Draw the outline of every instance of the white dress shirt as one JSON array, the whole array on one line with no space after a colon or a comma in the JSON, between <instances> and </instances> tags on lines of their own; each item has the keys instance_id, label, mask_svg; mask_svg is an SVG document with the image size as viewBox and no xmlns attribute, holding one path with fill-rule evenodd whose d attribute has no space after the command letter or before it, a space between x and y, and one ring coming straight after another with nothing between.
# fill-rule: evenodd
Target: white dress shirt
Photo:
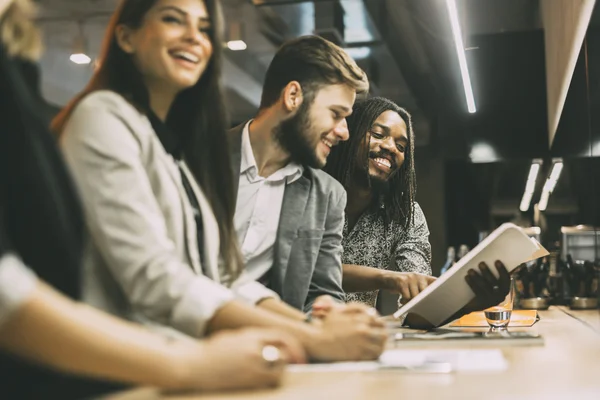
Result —
<instances>
[{"instance_id":1,"label":"white dress shirt","mask_svg":"<svg viewBox=\"0 0 600 400\"><path fill-rule=\"evenodd\" d=\"M246 265L245 271L239 279L243 282L260 279L272 267L274 246L276 240L285 186L300 178L303 172L303 167L299 164L291 162L268 177L263 177L258 174L258 169L249 138L249 127L251 121L245 125L242 135L240 175L234 222L241 249Z\"/></svg>"}]
</instances>

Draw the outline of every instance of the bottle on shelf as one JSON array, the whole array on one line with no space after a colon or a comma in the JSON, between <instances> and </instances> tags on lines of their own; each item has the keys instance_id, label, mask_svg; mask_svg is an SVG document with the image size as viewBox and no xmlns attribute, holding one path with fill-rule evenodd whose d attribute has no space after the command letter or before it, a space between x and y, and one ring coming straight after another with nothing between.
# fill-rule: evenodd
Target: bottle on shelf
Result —
<instances>
[{"instance_id":1,"label":"bottle on shelf","mask_svg":"<svg viewBox=\"0 0 600 400\"><path fill-rule=\"evenodd\" d=\"M558 305L562 305L566 304L565 301L564 285L563 272L564 267L560 257L560 250L554 250L549 253L548 260L549 267L548 271L547 286L548 296L550 299L550 304Z\"/></svg>"},{"instance_id":2,"label":"bottle on shelf","mask_svg":"<svg viewBox=\"0 0 600 400\"><path fill-rule=\"evenodd\" d=\"M447 251L447 256L446 261L441 269L440 274L441 275L445 273L448 269L454 265L456 261L454 260L456 259L455 248L452 246L450 246Z\"/></svg>"},{"instance_id":3,"label":"bottle on shelf","mask_svg":"<svg viewBox=\"0 0 600 400\"><path fill-rule=\"evenodd\" d=\"M458 253L458 260L459 260L465 256L470 250L470 249L467 245L463 244L461 245L460 245Z\"/></svg>"}]
</instances>

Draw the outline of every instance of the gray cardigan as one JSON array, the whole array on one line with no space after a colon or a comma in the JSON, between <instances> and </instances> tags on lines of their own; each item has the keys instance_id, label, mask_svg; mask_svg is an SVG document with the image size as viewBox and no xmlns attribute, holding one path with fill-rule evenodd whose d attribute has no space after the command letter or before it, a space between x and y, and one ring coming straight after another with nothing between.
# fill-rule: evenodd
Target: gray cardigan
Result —
<instances>
[{"instance_id":1,"label":"gray cardigan","mask_svg":"<svg viewBox=\"0 0 600 400\"><path fill-rule=\"evenodd\" d=\"M124 318L137 321L168 332L170 327L195 337L203 335L208 321L220 307L236 297L252 304L264 298L277 296L259 283L252 282L230 290L221 284L223 273L219 266L219 227L209 203L184 163L180 164L192 186L202 211L204 235L204 253L206 265L202 268L196 239L197 233L192 208L181 181L180 170L175 161L164 149L148 119L121 96L112 91L97 91L87 96L77 105L61 137L61 146L82 198L89 236L84 254L83 287L83 300L96 307Z\"/></svg>"},{"instance_id":2,"label":"gray cardigan","mask_svg":"<svg viewBox=\"0 0 600 400\"><path fill-rule=\"evenodd\" d=\"M298 309L309 312L316 297L323 295L329 295L339 300L344 301L344 293L342 287L342 266L341 262L342 248L341 242L346 202L346 192L340 183L321 170L305 167L302 177L286 186L283 200L274 252L274 261L270 276L270 287L288 304ZM235 182L239 182L241 162L241 147L244 124L229 130L229 138Z\"/></svg>"}]
</instances>

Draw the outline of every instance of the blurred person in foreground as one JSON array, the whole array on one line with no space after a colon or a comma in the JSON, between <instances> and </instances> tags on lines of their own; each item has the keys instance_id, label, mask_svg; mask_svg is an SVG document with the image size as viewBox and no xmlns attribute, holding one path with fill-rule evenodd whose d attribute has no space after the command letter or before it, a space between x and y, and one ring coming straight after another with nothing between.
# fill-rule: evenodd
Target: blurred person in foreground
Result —
<instances>
[{"instance_id":1,"label":"blurred person in foreground","mask_svg":"<svg viewBox=\"0 0 600 400\"><path fill-rule=\"evenodd\" d=\"M283 333L272 330L251 329L219 334L203 341L192 340L183 336L173 339L151 333L136 324L120 320L75 301L80 298L79 279L82 245L82 219L79 202L51 135L46 128L44 118L38 115L37 103L15 64L24 59L36 61L41 51L39 34L32 21L33 7L29 0L0 0L0 153L0 368L2 397L13 399L61 398L68 399L87 397L120 389L126 384L146 385L172 389L192 389L208 391L272 386L279 383L286 362L304 362L304 351L296 340Z\"/></svg>"}]
</instances>

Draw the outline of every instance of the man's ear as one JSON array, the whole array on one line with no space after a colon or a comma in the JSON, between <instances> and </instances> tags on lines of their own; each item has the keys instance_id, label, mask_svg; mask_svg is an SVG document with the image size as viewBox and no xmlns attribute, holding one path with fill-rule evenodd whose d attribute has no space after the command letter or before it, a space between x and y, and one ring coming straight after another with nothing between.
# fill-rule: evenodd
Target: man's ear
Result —
<instances>
[{"instance_id":1,"label":"man's ear","mask_svg":"<svg viewBox=\"0 0 600 400\"><path fill-rule=\"evenodd\" d=\"M287 112L293 112L299 108L302 103L303 99L303 93L302 88L299 82L295 81L290 81L283 90L282 99L283 106Z\"/></svg>"},{"instance_id":2,"label":"man's ear","mask_svg":"<svg viewBox=\"0 0 600 400\"><path fill-rule=\"evenodd\" d=\"M122 24L116 27L115 32L115 38L120 48L126 53L131 54L135 53L135 47L133 44L133 35L134 31L130 28Z\"/></svg>"}]
</instances>

